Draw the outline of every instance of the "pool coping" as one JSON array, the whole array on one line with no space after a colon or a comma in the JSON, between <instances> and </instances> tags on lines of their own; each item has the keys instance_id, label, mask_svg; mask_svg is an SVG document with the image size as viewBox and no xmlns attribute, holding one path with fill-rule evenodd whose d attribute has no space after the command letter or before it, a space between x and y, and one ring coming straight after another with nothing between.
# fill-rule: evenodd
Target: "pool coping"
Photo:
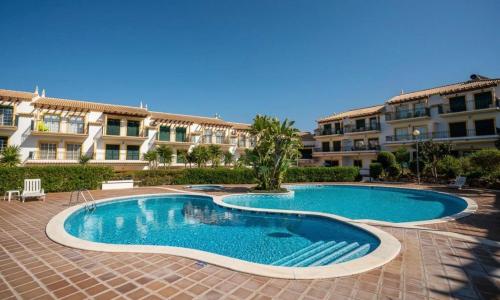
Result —
<instances>
[{"instance_id":1,"label":"pool coping","mask_svg":"<svg viewBox=\"0 0 500 300\"><path fill-rule=\"evenodd\" d=\"M91 251L112 252L153 253L175 255L201 261L237 271L268 277L287 279L320 279L347 276L368 271L388 263L398 255L401 249L401 244L395 237L382 230L367 224L353 223L347 219L327 214L314 212L300 212L300 216L309 216L320 217L342 222L371 234L378 238L380 242L379 246L367 255L342 263L316 267L284 267L255 263L205 251L188 248L168 246L142 245L127 245L111 244L87 241L70 235L64 228L65 219L77 211L84 208L85 204L83 203L68 208L60 212L50 219L46 227L46 234L52 241L69 247ZM221 201L221 197L200 193L188 192L190 193L171 193L149 194L108 198L94 201L97 204L140 197L155 197L185 195L194 195L211 198L214 204L230 209ZM278 214L297 215L288 211L282 211ZM276 212L264 209L263 213L274 213ZM253 211L250 209L243 209L237 208L235 209Z\"/></svg>"}]
</instances>

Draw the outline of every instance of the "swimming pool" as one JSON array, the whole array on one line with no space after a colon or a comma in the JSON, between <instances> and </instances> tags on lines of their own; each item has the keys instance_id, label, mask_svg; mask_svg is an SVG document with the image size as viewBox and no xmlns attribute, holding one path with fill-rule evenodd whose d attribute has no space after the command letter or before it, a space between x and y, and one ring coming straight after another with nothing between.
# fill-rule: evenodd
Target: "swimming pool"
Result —
<instances>
[{"instance_id":1,"label":"swimming pool","mask_svg":"<svg viewBox=\"0 0 500 300\"><path fill-rule=\"evenodd\" d=\"M186 187L192 190L201 191L219 191L224 189L225 188L221 185L190 185Z\"/></svg>"},{"instance_id":2,"label":"swimming pool","mask_svg":"<svg viewBox=\"0 0 500 300\"><path fill-rule=\"evenodd\" d=\"M399 223L432 220L454 215L464 211L469 204L461 198L452 195L422 190L400 188L365 186L335 185L309 185L305 186L298 185L287 187L295 192L290 196L282 197L278 195L272 195L252 194L227 196L223 198L223 202L232 205L256 208L321 212L358 220L373 220Z\"/></svg>"},{"instance_id":3,"label":"swimming pool","mask_svg":"<svg viewBox=\"0 0 500 300\"><path fill-rule=\"evenodd\" d=\"M71 215L64 224L66 231L70 234L81 239L102 243L133 245L151 245L172 246L202 250L255 263L294 267L318 266L347 261L366 255L378 247L380 241L370 233L345 223L318 217L254 213L234 211L215 205L209 197L186 195L151 197L125 200L100 204L94 212L88 212L82 209Z\"/></svg>"}]
</instances>

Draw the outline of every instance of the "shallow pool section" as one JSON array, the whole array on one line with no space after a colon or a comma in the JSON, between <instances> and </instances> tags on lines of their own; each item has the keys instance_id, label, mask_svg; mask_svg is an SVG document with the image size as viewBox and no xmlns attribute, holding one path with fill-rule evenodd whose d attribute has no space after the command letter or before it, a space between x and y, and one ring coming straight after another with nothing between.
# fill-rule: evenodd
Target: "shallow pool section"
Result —
<instances>
[{"instance_id":1,"label":"shallow pool section","mask_svg":"<svg viewBox=\"0 0 500 300\"><path fill-rule=\"evenodd\" d=\"M221 185L191 185L186 187L189 188L189 189L199 191L220 191L224 189L225 188Z\"/></svg>"},{"instance_id":2,"label":"shallow pool section","mask_svg":"<svg viewBox=\"0 0 500 300\"><path fill-rule=\"evenodd\" d=\"M191 195L168 195L164 196L145 197L98 203L96 211L90 212L80 209L69 216L63 224L67 233L80 239L107 244L172 246L196 249L256 263L288 267L304 267L321 266L345 262L367 255L379 246L380 240L374 235L362 229L343 222L317 216L299 216L293 215L256 213L231 210L214 204L210 197Z\"/></svg>"},{"instance_id":3,"label":"shallow pool section","mask_svg":"<svg viewBox=\"0 0 500 300\"><path fill-rule=\"evenodd\" d=\"M294 195L284 197L277 195L259 195L253 194L228 196L223 199L224 203L255 208L306 211L319 212L333 214L353 219L365 219L399 223L432 220L450 216L461 212L467 208L467 202L460 198L447 194L421 190L384 187L336 185L320 185L302 186L298 185L287 187L294 191Z\"/></svg>"}]
</instances>

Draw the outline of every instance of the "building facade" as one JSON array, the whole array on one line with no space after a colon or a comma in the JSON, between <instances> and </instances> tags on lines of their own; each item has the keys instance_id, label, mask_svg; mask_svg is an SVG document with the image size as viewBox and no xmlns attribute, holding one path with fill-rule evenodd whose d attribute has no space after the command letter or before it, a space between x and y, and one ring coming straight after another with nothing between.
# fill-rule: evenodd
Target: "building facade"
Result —
<instances>
[{"instance_id":1,"label":"building facade","mask_svg":"<svg viewBox=\"0 0 500 300\"><path fill-rule=\"evenodd\" d=\"M0 150L7 145L15 145L20 147L23 166L61 164L66 165L77 164L82 154L91 157L90 164L107 165L119 170L144 169L148 168L148 162L143 159L143 154L159 145L169 145L174 151L172 166L185 166L177 155L179 150L189 150L196 145L205 144L215 144L232 153L237 157L246 149L252 147L253 140L249 133L249 125L245 124L225 121L221 119L150 111L143 107L135 107L47 97L43 91L40 96L36 89L34 93L5 90L0 90Z\"/></svg>"},{"instance_id":2,"label":"building facade","mask_svg":"<svg viewBox=\"0 0 500 300\"><path fill-rule=\"evenodd\" d=\"M368 174L370 164L381 150L393 151L402 146L407 147L413 156L415 140L432 140L436 142L452 142L454 152L459 155L485 148L495 147L495 142L499 139L500 127L500 79L491 79L478 75L471 75L470 80L453 84L407 93L403 93L388 100L382 105L348 111L317 120L317 128L314 135L316 141L313 156L315 165L336 166L357 166L361 168L362 174ZM416 129L419 133L418 137L414 135Z\"/></svg>"}]
</instances>

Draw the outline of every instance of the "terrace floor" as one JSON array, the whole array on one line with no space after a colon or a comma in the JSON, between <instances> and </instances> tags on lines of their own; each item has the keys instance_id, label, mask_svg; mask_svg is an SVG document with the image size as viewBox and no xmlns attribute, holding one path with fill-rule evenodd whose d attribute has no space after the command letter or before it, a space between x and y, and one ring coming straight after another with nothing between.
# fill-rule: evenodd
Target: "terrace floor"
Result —
<instances>
[{"instance_id":1,"label":"terrace floor","mask_svg":"<svg viewBox=\"0 0 500 300\"><path fill-rule=\"evenodd\" d=\"M403 251L393 261L381 267L365 273L347 277L317 280L288 280L268 278L237 272L217 266L198 264L193 260L169 255L92 252L65 247L51 241L45 234L45 227L51 217L67 207L69 193L53 193L48 195L46 202L32 201L24 203L0 201L0 299L52 299L56 298L73 299L237 299L317 299L500 299L500 249L477 242L435 233L428 230L391 227L379 227L400 239ZM500 241L500 192L481 190L462 190L458 194L474 199L479 205L478 213L459 220L435 225L427 225L429 229L458 233L474 237ZM100 199L115 196L169 192L163 188L139 188L131 190L107 191L92 191L95 197ZM246 190L246 186L231 186L228 192L241 192ZM419 186L423 188L452 192L438 186Z\"/></svg>"}]
</instances>

